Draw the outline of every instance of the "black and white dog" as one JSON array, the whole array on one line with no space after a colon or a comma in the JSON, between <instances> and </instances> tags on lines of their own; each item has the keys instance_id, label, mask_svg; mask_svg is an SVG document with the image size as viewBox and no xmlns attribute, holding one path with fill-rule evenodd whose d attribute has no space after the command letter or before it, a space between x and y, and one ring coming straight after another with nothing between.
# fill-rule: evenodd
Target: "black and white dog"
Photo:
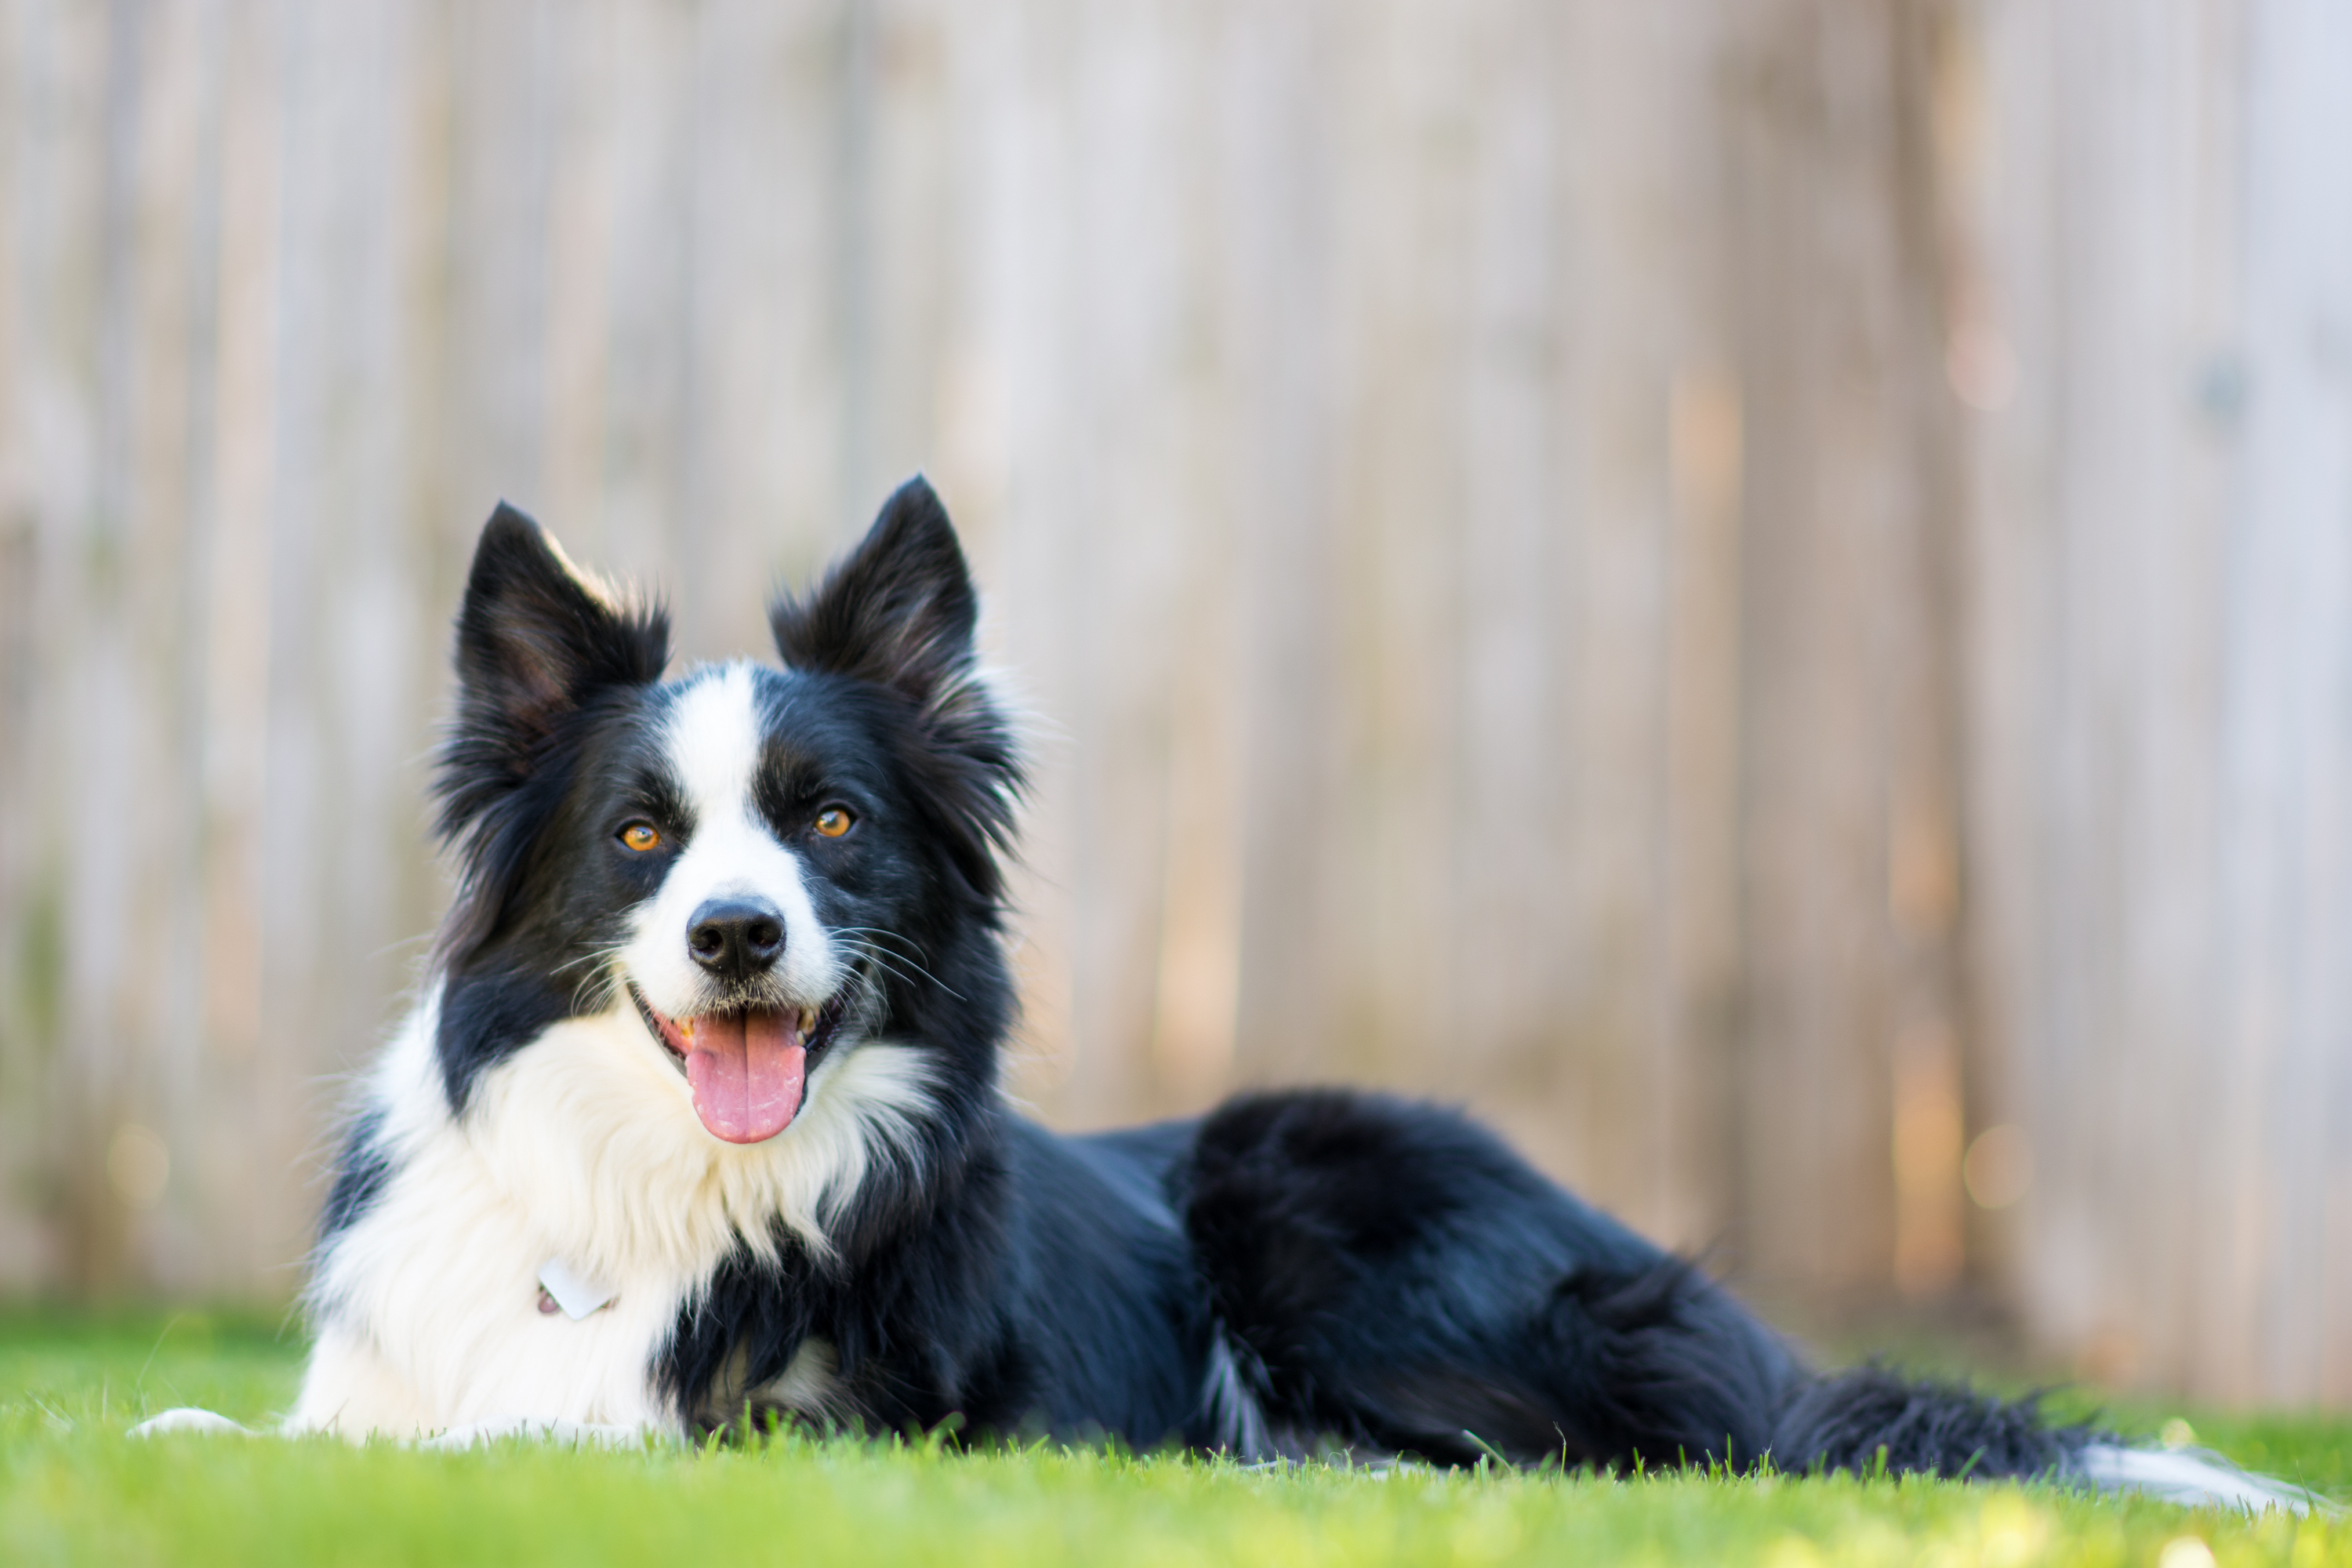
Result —
<instances>
[{"instance_id":1,"label":"black and white dog","mask_svg":"<svg viewBox=\"0 0 2352 1568\"><path fill-rule=\"evenodd\" d=\"M997 1079L1015 1002L1003 939L1003 873L1023 767L1007 717L974 668L975 590L940 502L920 479L896 493L862 544L812 592L771 609L781 667L740 661L667 679L667 618L577 570L531 520L501 508L482 533L457 625L458 711L439 767L440 823L463 875L422 1001L367 1078L324 1216L309 1298L317 1340L289 1430L409 1436L584 1429L690 1433L780 1415L876 1432L940 1426L1276 1457L1341 1447L1458 1463L1495 1451L1519 1462L1874 1466L1978 1477L2066 1472L2113 1483L2248 1487L2244 1479L2046 1426L2030 1409L1871 1371L1821 1377L1720 1287L1554 1185L1462 1116L1377 1095L1326 1090L1252 1094L1198 1120L1083 1138L1050 1134L1007 1109Z\"/></svg>"}]
</instances>

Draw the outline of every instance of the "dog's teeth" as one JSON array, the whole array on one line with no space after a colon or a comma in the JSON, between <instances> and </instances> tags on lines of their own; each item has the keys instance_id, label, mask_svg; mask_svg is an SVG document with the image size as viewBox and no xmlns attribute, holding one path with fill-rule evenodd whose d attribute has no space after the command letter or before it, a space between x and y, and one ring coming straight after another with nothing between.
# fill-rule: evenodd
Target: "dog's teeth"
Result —
<instances>
[{"instance_id":1,"label":"dog's teeth","mask_svg":"<svg viewBox=\"0 0 2352 1568\"><path fill-rule=\"evenodd\" d=\"M800 1017L800 1031L804 1037L814 1031L818 1011L814 1008L803 1008Z\"/></svg>"}]
</instances>

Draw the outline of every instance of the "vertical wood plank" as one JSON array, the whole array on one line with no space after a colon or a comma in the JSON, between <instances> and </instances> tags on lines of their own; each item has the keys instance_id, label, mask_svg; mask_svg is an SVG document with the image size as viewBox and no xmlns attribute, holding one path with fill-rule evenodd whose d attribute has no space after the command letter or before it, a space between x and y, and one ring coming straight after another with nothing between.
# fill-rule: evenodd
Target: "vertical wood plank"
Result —
<instances>
[{"instance_id":1,"label":"vertical wood plank","mask_svg":"<svg viewBox=\"0 0 2352 1568\"><path fill-rule=\"evenodd\" d=\"M2138 1380L2192 1329L2194 1275L2209 1263L2179 1218L2201 1206L2196 1157L2145 1162L2130 1153L2131 1130L2204 1125L2197 1092L2182 1096L2218 1021L2207 954L2219 935L2214 778L2218 468L2229 434L2197 417L2184 370L2226 330L2212 313L2219 279L2183 239L2218 222L2231 204L2199 154L2228 112L2202 95L2228 80L2226 38L2200 38L2200 5L2099 8L1987 19L1995 173L1985 192L1993 294L1985 335L2014 345L2014 395L1979 398L1980 791L1989 817L1972 868L1988 912L1986 951L2002 973L1988 1006L2005 1050L2011 1110L2033 1134L2032 1187L2014 1211L2017 1276L2035 1330L2096 1377Z\"/></svg>"},{"instance_id":2,"label":"vertical wood plank","mask_svg":"<svg viewBox=\"0 0 2352 1568\"><path fill-rule=\"evenodd\" d=\"M259 1095L265 1031L272 1021L264 993L263 858L272 839L267 791L271 616L269 527L275 471L280 114L280 37L267 7L240 3L220 16L218 204L212 313L213 353L208 494L198 499L209 517L201 587L203 773L199 800L204 888L201 1001L204 1104L220 1116L197 1177L207 1215L205 1237L222 1289L233 1289L278 1262L281 1237L257 1220L247 1195L270 1177L285 1139L258 1136L236 1108Z\"/></svg>"},{"instance_id":3,"label":"vertical wood plank","mask_svg":"<svg viewBox=\"0 0 2352 1568\"><path fill-rule=\"evenodd\" d=\"M133 258L128 250L134 216L140 110L140 16L128 6L86 23L81 134L93 153L89 167L58 171L82 182L88 211L71 237L89 283L84 309L66 317L61 345L90 467L63 521L75 571L68 582L77 613L66 643L69 766L58 779L57 822L78 850L68 859L62 913L65 1000L60 1077L68 1095L61 1121L69 1271L84 1288L119 1290L136 1264L129 1253L145 1216L110 1183L106 1152L125 1128L152 1116L138 1091L144 1060L133 954L162 933L141 885L165 805L133 790L144 743L167 732L138 664L131 556L133 491L129 462L134 400ZM113 940L118 923L132 928L131 942Z\"/></svg>"},{"instance_id":4,"label":"vertical wood plank","mask_svg":"<svg viewBox=\"0 0 2352 1568\"><path fill-rule=\"evenodd\" d=\"M1758 1272L1821 1298L1868 1300L1895 1280L1898 1215L1889 1171L1898 1082L1910 1100L1915 1140L1953 1116L1956 1038L1949 991L1955 808L1943 778L1950 695L1939 677L1941 623L1931 569L1938 516L1931 407L1917 396L1915 322L1937 314L1934 278L1904 221L1904 150L1922 106L1905 89L1903 9L1791 5L1750 19L1731 77L1741 124L1738 154L1748 508L1743 564L1747 1018L1742 1083L1744 1237Z\"/></svg>"},{"instance_id":5,"label":"vertical wood plank","mask_svg":"<svg viewBox=\"0 0 2352 1568\"><path fill-rule=\"evenodd\" d=\"M2261 1205L2257 1261L2204 1288L2242 1362L2206 1337L2189 1348L2193 1381L2243 1400L2352 1400L2352 1291L2344 1194L2352 1184L2352 1053L2345 1043L2352 996L2352 180L2342 153L2352 127L2352 20L2324 7L2283 1L2253 7L2244 21L2242 259L2237 283L2250 395L2231 491L2232 522L2222 609L2230 642L2222 686L2224 916L2230 929L2223 1028L2206 1054L2206 1079L2226 1097L2223 1121L2242 1165L2230 1220Z\"/></svg>"},{"instance_id":6,"label":"vertical wood plank","mask_svg":"<svg viewBox=\"0 0 2352 1568\"><path fill-rule=\"evenodd\" d=\"M88 1287L109 1270L120 1231L102 1174L103 1123L88 1110L89 1094L73 1049L98 1011L68 945L72 910L88 879L57 828L69 806L70 761L79 761L86 733L75 721L86 668L82 616L92 483L95 331L104 172L107 28L91 8L20 3L10 9L9 342L6 459L12 563L29 616L11 642L31 665L10 683L23 693L16 721L31 746L9 766L14 801L26 814L8 826L10 979L11 1083L27 1091L25 1148L35 1171L39 1242L26 1257L38 1279Z\"/></svg>"}]
</instances>

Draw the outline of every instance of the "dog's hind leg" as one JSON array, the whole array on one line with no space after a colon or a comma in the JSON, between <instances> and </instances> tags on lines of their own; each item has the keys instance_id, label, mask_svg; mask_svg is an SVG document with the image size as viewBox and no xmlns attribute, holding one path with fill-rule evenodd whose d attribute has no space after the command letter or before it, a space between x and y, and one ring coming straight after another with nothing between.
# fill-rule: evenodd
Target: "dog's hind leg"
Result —
<instances>
[{"instance_id":1,"label":"dog's hind leg","mask_svg":"<svg viewBox=\"0 0 2352 1568\"><path fill-rule=\"evenodd\" d=\"M1779 1340L1710 1280L1549 1184L1491 1135L1457 1115L1380 1096L1315 1090L1236 1100L1209 1118L1171 1180L1218 1332L1197 1439L1203 1447L1296 1452L1326 1439L1466 1463L1491 1450L1518 1463L1668 1464L1715 1458L1751 1463L1770 1441L1774 1413L1802 1373Z\"/></svg>"},{"instance_id":2,"label":"dog's hind leg","mask_svg":"<svg viewBox=\"0 0 2352 1568\"><path fill-rule=\"evenodd\" d=\"M1547 1183L1494 1138L1459 1116L1383 1097L1317 1090L1242 1098L1210 1116L1169 1178L1214 1324L1194 1443L1250 1455L1303 1454L1329 1440L1463 1463L1491 1452L1515 1462L1669 1465L1724 1459L1744 1468L1768 1454L1781 1470L1891 1471L1978 1479L2032 1478L2247 1508L2332 1509L2291 1485L2237 1471L2217 1458L2135 1449L2089 1427L2052 1426L2034 1405L1872 1367L1817 1375L1721 1287Z\"/></svg>"}]
</instances>

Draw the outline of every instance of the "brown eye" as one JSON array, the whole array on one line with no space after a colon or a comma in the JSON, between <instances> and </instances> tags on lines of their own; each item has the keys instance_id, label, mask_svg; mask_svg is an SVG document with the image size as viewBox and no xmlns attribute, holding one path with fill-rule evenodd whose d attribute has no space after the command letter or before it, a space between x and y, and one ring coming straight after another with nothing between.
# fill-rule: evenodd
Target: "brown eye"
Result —
<instances>
[{"instance_id":1,"label":"brown eye","mask_svg":"<svg viewBox=\"0 0 2352 1568\"><path fill-rule=\"evenodd\" d=\"M814 824L816 833L828 837L839 837L848 831L853 823L853 818L845 809L835 806L826 808L818 814Z\"/></svg>"},{"instance_id":2,"label":"brown eye","mask_svg":"<svg viewBox=\"0 0 2352 1568\"><path fill-rule=\"evenodd\" d=\"M622 842L630 850L640 853L648 852L659 847L662 841L660 833L648 823L639 821L628 824L621 831L619 836Z\"/></svg>"}]
</instances>

